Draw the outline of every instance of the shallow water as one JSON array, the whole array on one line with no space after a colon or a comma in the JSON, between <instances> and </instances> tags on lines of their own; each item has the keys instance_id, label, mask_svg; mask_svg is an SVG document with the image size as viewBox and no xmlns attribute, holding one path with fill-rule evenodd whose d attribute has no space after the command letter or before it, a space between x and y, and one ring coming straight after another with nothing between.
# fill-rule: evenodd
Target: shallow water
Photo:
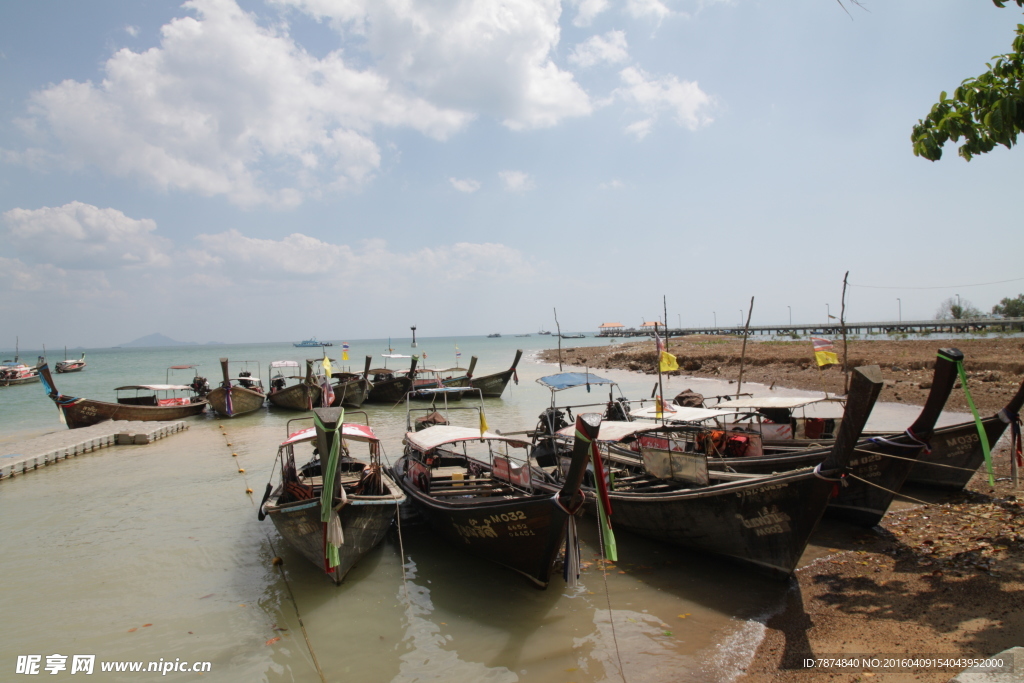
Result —
<instances>
[{"instance_id":1,"label":"shallow water","mask_svg":"<svg viewBox=\"0 0 1024 683\"><path fill-rule=\"evenodd\" d=\"M392 534L337 587L283 542L269 520L258 522L255 511L292 413L267 410L233 419L192 418L190 430L147 446L108 448L0 483L0 533L5 551L0 557L0 612L8 617L8 630L0 646L0 670L11 672L19 655L95 654L98 661L210 661L211 669L202 680L318 681L311 649L329 681L620 681L636 681L728 681L750 656L762 632L761 622L780 602L787 586L718 560L619 534L619 564L602 572L592 522L581 523L585 571L579 588L569 589L558 578L543 592L510 571L469 557L419 527ZM86 372L55 377L62 392L104 399L120 384L163 381L167 365L198 361L212 381L218 355L268 360L305 357L307 350L281 345L90 351ZM485 401L489 427L509 431L531 428L551 395L533 380L558 368L536 363L528 355L504 398ZM0 442L63 428L40 386L0 389ZM542 348L553 339L459 339L464 366L472 353L482 356L477 375L507 368L516 347ZM405 424L404 406L366 408L389 457L398 457ZM655 378L617 371L601 371L633 399L650 395ZM901 429L912 420L918 409L882 404L874 414L871 427ZM664 389L668 397L687 387L708 395L735 391L735 384L676 377ZM453 365L453 340L421 340L432 366ZM559 396L559 403L603 402L606 391ZM157 674L99 673L98 680L138 680ZM168 680L195 679L193 673L169 673ZM283 574L271 563L276 555L284 559ZM744 390L767 392L764 386L746 384ZM353 360L366 353L353 342ZM821 544L809 550L809 556L826 552ZM76 680L66 670L54 680ZM310 639L307 647L298 614Z\"/></svg>"}]
</instances>

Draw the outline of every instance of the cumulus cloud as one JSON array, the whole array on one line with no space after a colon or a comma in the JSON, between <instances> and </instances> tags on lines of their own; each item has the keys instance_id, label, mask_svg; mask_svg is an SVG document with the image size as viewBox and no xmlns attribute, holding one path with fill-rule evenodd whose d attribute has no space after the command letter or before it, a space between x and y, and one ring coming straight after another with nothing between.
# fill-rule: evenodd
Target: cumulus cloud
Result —
<instances>
[{"instance_id":1,"label":"cumulus cloud","mask_svg":"<svg viewBox=\"0 0 1024 683\"><path fill-rule=\"evenodd\" d=\"M60 207L46 207L34 210L16 208L3 213L2 240L15 255L29 263L50 264L63 268L79 270L99 270L147 267L159 267L169 265L170 241L154 234L156 223L150 219L134 219L115 209L105 209L75 201Z\"/></svg>"},{"instance_id":2,"label":"cumulus cloud","mask_svg":"<svg viewBox=\"0 0 1024 683\"><path fill-rule=\"evenodd\" d=\"M396 278L415 282L427 278L434 282L475 280L526 275L533 272L533 268L519 250L497 243L458 243L402 252L392 250L384 240L365 240L356 247L328 242L298 233L289 235L279 240L247 237L235 229L223 233L199 236L200 249L190 250L189 256L197 266L204 268L215 267L219 275L238 281L304 281L317 289L336 278L349 287L361 280L369 281L382 270L387 270Z\"/></svg>"},{"instance_id":3,"label":"cumulus cloud","mask_svg":"<svg viewBox=\"0 0 1024 683\"><path fill-rule=\"evenodd\" d=\"M438 106L488 115L514 130L554 126L568 117L589 115L593 109L589 98L570 73L559 68L551 58L560 38L560 3L556 0L467 0L460 2L437 2L433 0L277 0L277 4L294 7L320 20L326 20L345 37L356 35L363 37L375 60L375 69L392 82L401 83Z\"/></svg>"},{"instance_id":4,"label":"cumulus cloud","mask_svg":"<svg viewBox=\"0 0 1024 683\"><path fill-rule=\"evenodd\" d=\"M627 61L629 57L625 32L618 30L614 30L602 35L596 35L577 45L569 55L569 61L582 67L590 67L602 63L614 64Z\"/></svg>"},{"instance_id":5,"label":"cumulus cloud","mask_svg":"<svg viewBox=\"0 0 1024 683\"><path fill-rule=\"evenodd\" d=\"M628 67L619 72L623 86L617 89L613 95L647 115L644 119L636 122L627 127L626 131L641 140L649 133L661 112L668 112L678 124L693 130L708 124L713 120L708 112L713 105L713 99L699 88L698 82L682 81L673 75L655 78L635 67Z\"/></svg>"},{"instance_id":6,"label":"cumulus cloud","mask_svg":"<svg viewBox=\"0 0 1024 683\"><path fill-rule=\"evenodd\" d=\"M590 26L596 16L605 11L611 6L608 0L572 0L572 4L577 7L577 14L573 20L573 24L578 27Z\"/></svg>"},{"instance_id":7,"label":"cumulus cloud","mask_svg":"<svg viewBox=\"0 0 1024 683\"><path fill-rule=\"evenodd\" d=\"M139 27L132 25L127 25L124 29L126 33L133 37L137 37L139 33Z\"/></svg>"},{"instance_id":8,"label":"cumulus cloud","mask_svg":"<svg viewBox=\"0 0 1024 683\"><path fill-rule=\"evenodd\" d=\"M671 15L672 11L660 0L629 0L626 4L626 12L631 16L638 19L648 17L652 17L659 21Z\"/></svg>"},{"instance_id":9,"label":"cumulus cloud","mask_svg":"<svg viewBox=\"0 0 1024 683\"><path fill-rule=\"evenodd\" d=\"M599 184L599 189L610 190L618 190L624 188L625 184L621 181L617 179L613 179L613 180Z\"/></svg>"},{"instance_id":10,"label":"cumulus cloud","mask_svg":"<svg viewBox=\"0 0 1024 683\"><path fill-rule=\"evenodd\" d=\"M458 179L453 177L448 180L454 188L460 192L467 193L473 193L479 190L482 184L478 181L473 179Z\"/></svg>"},{"instance_id":11,"label":"cumulus cloud","mask_svg":"<svg viewBox=\"0 0 1024 683\"><path fill-rule=\"evenodd\" d=\"M523 192L534 188L534 184L530 175L521 171L505 170L498 173L506 190L512 192Z\"/></svg>"},{"instance_id":12,"label":"cumulus cloud","mask_svg":"<svg viewBox=\"0 0 1024 683\"><path fill-rule=\"evenodd\" d=\"M473 118L470 113L434 104L392 86L386 74L350 67L339 50L318 59L296 44L284 29L263 27L232 0L191 0L183 5L197 16L177 18L162 28L160 45L140 53L122 48L106 62L101 83L65 81L34 93L29 106L37 128L44 129L63 146L64 163L95 166L114 175L142 177L160 188L226 196L239 205L272 204L293 205L321 191L355 189L370 179L381 163L381 153L372 136L377 127L406 127L443 140Z\"/></svg>"}]
</instances>

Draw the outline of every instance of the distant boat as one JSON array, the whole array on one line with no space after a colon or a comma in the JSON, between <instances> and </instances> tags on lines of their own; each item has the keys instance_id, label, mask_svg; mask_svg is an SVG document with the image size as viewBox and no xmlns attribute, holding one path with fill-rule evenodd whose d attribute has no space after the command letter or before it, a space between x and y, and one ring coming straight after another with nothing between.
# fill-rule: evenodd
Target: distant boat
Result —
<instances>
[{"instance_id":1,"label":"distant boat","mask_svg":"<svg viewBox=\"0 0 1024 683\"><path fill-rule=\"evenodd\" d=\"M562 334L559 336L563 339L575 339L584 338L587 336L583 333L576 334Z\"/></svg>"},{"instance_id":2,"label":"distant boat","mask_svg":"<svg viewBox=\"0 0 1024 683\"><path fill-rule=\"evenodd\" d=\"M520 335L515 335L515 337L531 337L531 335L529 334L518 334Z\"/></svg>"},{"instance_id":3,"label":"distant boat","mask_svg":"<svg viewBox=\"0 0 1024 683\"><path fill-rule=\"evenodd\" d=\"M488 338L499 338L502 336L498 333L495 333L487 335Z\"/></svg>"},{"instance_id":4,"label":"distant boat","mask_svg":"<svg viewBox=\"0 0 1024 683\"><path fill-rule=\"evenodd\" d=\"M56 363L55 370L59 373L64 373L77 372L82 370L86 367L85 357L85 353L83 352L80 359L67 360L66 346L65 348L65 360Z\"/></svg>"},{"instance_id":5,"label":"distant boat","mask_svg":"<svg viewBox=\"0 0 1024 683\"><path fill-rule=\"evenodd\" d=\"M540 335L550 335L553 334L549 331L546 331L542 329L537 333Z\"/></svg>"},{"instance_id":6,"label":"distant boat","mask_svg":"<svg viewBox=\"0 0 1024 683\"><path fill-rule=\"evenodd\" d=\"M323 346L330 346L330 343L322 343L318 341L315 337L311 337L311 338L297 343L293 343L293 347L307 348L311 347L316 348Z\"/></svg>"}]
</instances>

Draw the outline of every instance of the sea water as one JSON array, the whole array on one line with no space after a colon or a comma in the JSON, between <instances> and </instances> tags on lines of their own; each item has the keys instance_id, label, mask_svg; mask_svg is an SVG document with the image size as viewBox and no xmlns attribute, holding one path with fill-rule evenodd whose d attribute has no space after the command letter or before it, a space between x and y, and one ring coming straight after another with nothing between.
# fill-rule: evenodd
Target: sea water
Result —
<instances>
[{"instance_id":1,"label":"sea water","mask_svg":"<svg viewBox=\"0 0 1024 683\"><path fill-rule=\"evenodd\" d=\"M475 559L419 526L393 533L337 586L284 542L269 520L257 521L257 509L280 442L299 413L265 409L229 420L206 416L187 419L191 429L145 446L108 448L0 482L0 609L7 626L0 648L0 680L14 680L20 657L39 655L39 671L50 680L79 680L70 673L73 655L95 655L95 680L144 681L159 674L102 672L101 664L139 663L145 672L152 662L170 680L197 680L198 674L179 672L183 664L210 663L202 681L319 681L315 659L328 681L456 682L729 681L749 662L768 614L777 609L790 586L716 559L619 533L619 562L600 564L599 542L589 518L580 524L584 570L579 587L569 589L559 576L541 591L512 571ZM478 355L477 376L509 368L517 347L527 352L503 397L483 401L488 426L505 432L530 429L553 398L536 380L559 369L537 361L538 351L557 345L557 337L423 338L413 350L410 339L350 341L349 361L341 361L340 341L325 351L340 364L361 372L365 354L383 366L382 353L417 354L429 368L467 367L470 356ZM113 401L115 386L166 382L170 365L195 364L214 386L220 377L219 358L254 361L265 382L269 361L322 357L319 349L295 348L289 343L87 350L85 372L53 376L63 394ZM27 437L65 429L40 384L0 389L0 452ZM400 456L406 423L405 406L365 406L369 421L383 442L386 460ZM629 398L650 397L657 377L604 369L596 374L615 380ZM676 376L661 387L667 397L689 387L707 395L735 391L735 384ZM875 428L903 428L919 409L889 406L876 412ZM558 404L604 403L608 391L594 386L557 396ZM67 668L51 677L44 667L54 654L65 658ZM576 346L613 343L589 337L562 342ZM387 359L388 367L406 368L410 359ZM178 370L169 381L187 383L192 377ZM828 551L822 544L809 548L810 556ZM768 391L761 385L744 385L744 390Z\"/></svg>"}]
</instances>

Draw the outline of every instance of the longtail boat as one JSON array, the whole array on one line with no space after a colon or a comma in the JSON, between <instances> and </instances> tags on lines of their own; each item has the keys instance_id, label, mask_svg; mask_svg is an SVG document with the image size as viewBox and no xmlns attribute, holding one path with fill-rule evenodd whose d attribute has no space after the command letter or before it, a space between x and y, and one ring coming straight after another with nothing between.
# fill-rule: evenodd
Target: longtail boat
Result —
<instances>
[{"instance_id":1,"label":"longtail boat","mask_svg":"<svg viewBox=\"0 0 1024 683\"><path fill-rule=\"evenodd\" d=\"M469 386L475 389L480 389L483 393L483 397L500 397L504 391L510 379L515 378L517 366L523 354L523 350L517 350L514 360L510 368L504 371L479 377L471 377Z\"/></svg>"},{"instance_id":2,"label":"longtail boat","mask_svg":"<svg viewBox=\"0 0 1024 683\"><path fill-rule=\"evenodd\" d=\"M81 428L109 420L160 421L176 420L200 414L205 410L208 401L197 396L174 396L178 392L194 394L192 387L184 385L157 384L153 385L132 385L116 388L116 392L136 391L135 396L119 396L116 402L106 402L60 394L55 386L48 364L44 363L39 369L43 384L49 398L54 401L64 421L70 429ZM139 395L139 391L145 391L145 395Z\"/></svg>"},{"instance_id":3,"label":"longtail boat","mask_svg":"<svg viewBox=\"0 0 1024 683\"><path fill-rule=\"evenodd\" d=\"M530 464L529 443L487 431L443 424L406 433L404 455L392 466L395 479L435 532L453 544L477 556L515 570L543 589L550 583L553 565L567 538L575 545L574 514L585 501L579 489L589 456L589 449L583 441L575 448L563 483L559 484L548 474ZM599 416L584 416L596 419L596 424L583 427L596 433ZM450 410L477 410L473 408L452 408Z\"/></svg>"},{"instance_id":4,"label":"longtail boat","mask_svg":"<svg viewBox=\"0 0 1024 683\"><path fill-rule=\"evenodd\" d=\"M814 467L763 475L712 471L695 453L686 467L675 467L670 454L653 449L643 453L644 464L638 467L635 460L608 455L614 483L608 493L613 528L700 551L724 556L754 566L777 577L788 577L793 572L836 487L849 464L861 431L883 385L878 366L855 368L844 415L835 444L823 462ZM595 487L584 485L589 500L595 499ZM650 429L650 425L629 424L635 429Z\"/></svg>"},{"instance_id":5,"label":"longtail boat","mask_svg":"<svg viewBox=\"0 0 1024 683\"><path fill-rule=\"evenodd\" d=\"M950 490L961 490L984 462L984 453L978 429L974 420L935 430L929 444L930 450L919 457L907 477L908 483ZM994 415L981 420L991 451L1009 426L1020 434L1020 412L1024 402L1024 381L1003 409Z\"/></svg>"},{"instance_id":6,"label":"longtail boat","mask_svg":"<svg viewBox=\"0 0 1024 683\"><path fill-rule=\"evenodd\" d=\"M362 374L347 372L332 373L331 377L337 381L333 386L334 398L331 405L335 407L343 406L353 408L359 408L368 398L372 385L368 377L372 360L372 356L366 356L366 363Z\"/></svg>"},{"instance_id":7,"label":"longtail boat","mask_svg":"<svg viewBox=\"0 0 1024 683\"><path fill-rule=\"evenodd\" d=\"M86 366L85 355L84 351L81 355L80 359L67 359L66 354L66 347L65 349L65 360L57 362L55 365L56 372L61 373L81 372Z\"/></svg>"},{"instance_id":8,"label":"longtail boat","mask_svg":"<svg viewBox=\"0 0 1024 683\"><path fill-rule=\"evenodd\" d=\"M412 387L415 377L418 357L412 356L410 369L405 375L386 368L379 368L368 371L373 377L366 401L372 403L385 403L394 404L403 400ZM393 355L387 356L393 358L404 358L409 356Z\"/></svg>"},{"instance_id":9,"label":"longtail boat","mask_svg":"<svg viewBox=\"0 0 1024 683\"><path fill-rule=\"evenodd\" d=\"M231 378L229 374L229 360L225 358L220 358L223 378L222 383L208 393L207 398L212 409L219 415L223 417L231 417L253 412L263 407L266 399L260 378L254 377L248 369L240 372L238 378ZM236 361L247 365L250 361Z\"/></svg>"},{"instance_id":10,"label":"longtail boat","mask_svg":"<svg viewBox=\"0 0 1024 683\"><path fill-rule=\"evenodd\" d=\"M269 482L257 517L262 520L269 516L282 537L312 563L323 570L335 584L340 584L353 566L383 540L405 498L400 488L383 472L380 461L380 441L368 424L345 423L343 408L314 408L314 426L289 434L278 450L280 483L275 488ZM308 463L296 467L296 449L316 442ZM369 448L368 460L351 456L350 445L354 442L366 443Z\"/></svg>"},{"instance_id":11,"label":"longtail boat","mask_svg":"<svg viewBox=\"0 0 1024 683\"><path fill-rule=\"evenodd\" d=\"M313 362L307 359L306 376L286 376L282 373L288 368L293 368L297 371L299 364L295 361L286 361L274 361L270 363L270 388L267 399L273 406L290 410L307 411L320 406L322 394L322 389L313 376ZM289 379L299 381L289 386ZM274 370L278 371L278 375L273 375Z\"/></svg>"}]
</instances>

